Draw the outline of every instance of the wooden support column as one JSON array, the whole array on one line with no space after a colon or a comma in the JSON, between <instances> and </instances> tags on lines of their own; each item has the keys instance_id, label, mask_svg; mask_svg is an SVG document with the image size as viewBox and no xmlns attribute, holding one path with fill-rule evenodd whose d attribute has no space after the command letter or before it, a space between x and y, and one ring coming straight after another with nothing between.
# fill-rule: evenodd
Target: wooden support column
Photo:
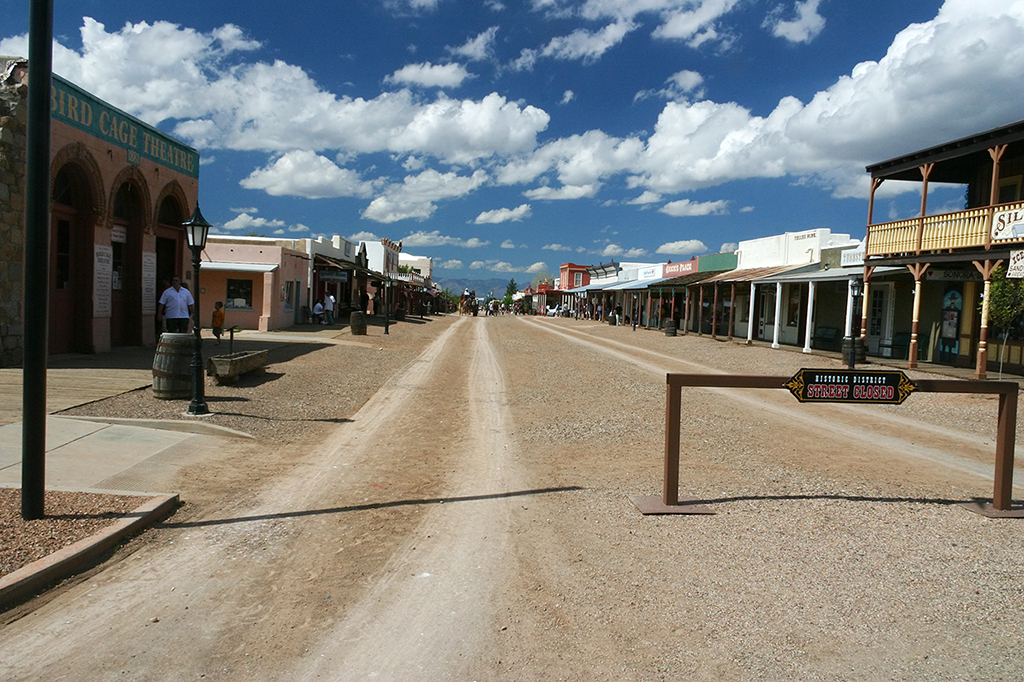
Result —
<instances>
[{"instance_id":1,"label":"wooden support column","mask_svg":"<svg viewBox=\"0 0 1024 682\"><path fill-rule=\"evenodd\" d=\"M736 285L734 281L731 285L730 312L729 317L728 338L730 341L733 339L734 331L735 307L736 293Z\"/></svg>"},{"instance_id":2,"label":"wooden support column","mask_svg":"<svg viewBox=\"0 0 1024 682\"><path fill-rule=\"evenodd\" d=\"M746 345L752 345L754 322L756 286L752 280L750 286L750 292L748 306L748 319Z\"/></svg>"},{"instance_id":3,"label":"wooden support column","mask_svg":"<svg viewBox=\"0 0 1024 682\"><path fill-rule=\"evenodd\" d=\"M873 224L873 213L874 201L876 190L880 187L884 180L880 178L873 178L871 183L869 201L867 225L870 226Z\"/></svg>"},{"instance_id":4,"label":"wooden support column","mask_svg":"<svg viewBox=\"0 0 1024 682\"><path fill-rule=\"evenodd\" d=\"M684 335L688 333L692 314L691 310L692 300L690 287L686 286L684 290L685 293L684 298L683 321L683 333Z\"/></svg>"},{"instance_id":5,"label":"wooden support column","mask_svg":"<svg viewBox=\"0 0 1024 682\"><path fill-rule=\"evenodd\" d=\"M698 336L703 336L703 327L702 323L703 319L704 286L704 285L700 283L699 288L699 300L696 317L697 319L697 330Z\"/></svg>"},{"instance_id":6,"label":"wooden support column","mask_svg":"<svg viewBox=\"0 0 1024 682\"><path fill-rule=\"evenodd\" d=\"M908 368L916 368L918 363L918 338L921 294L922 290L922 280L925 273L928 269L930 265L929 263L921 263L907 266L915 280L915 290L913 306L912 328L910 345L908 351Z\"/></svg>"},{"instance_id":7,"label":"wooden support column","mask_svg":"<svg viewBox=\"0 0 1024 682\"><path fill-rule=\"evenodd\" d=\"M880 178L873 178L871 183L869 199L869 203L867 221L867 227L865 241L865 253L869 252L871 238L872 236L870 227L873 225L873 214L875 194L877 190L882 184L884 180Z\"/></svg>"},{"instance_id":8,"label":"wooden support column","mask_svg":"<svg viewBox=\"0 0 1024 682\"><path fill-rule=\"evenodd\" d=\"M987 226L985 241L985 246L986 250L991 249L992 229L995 211L994 208L998 201L998 187L1000 175L1000 161L1007 147L1006 144L987 149L993 163L990 194L990 200L988 209Z\"/></svg>"},{"instance_id":9,"label":"wooden support column","mask_svg":"<svg viewBox=\"0 0 1024 682\"><path fill-rule=\"evenodd\" d=\"M712 310L711 331L711 335L712 339L716 339L717 335L717 311L719 300L719 282L716 281L714 285L714 293Z\"/></svg>"},{"instance_id":10,"label":"wooden support column","mask_svg":"<svg viewBox=\"0 0 1024 682\"><path fill-rule=\"evenodd\" d=\"M1002 262L1002 260L986 260L983 262L973 261L974 266L982 275L984 280L983 301L981 315L979 341L977 353L976 379L982 380L986 379L987 371L987 332L990 300L989 298L992 273Z\"/></svg>"},{"instance_id":11,"label":"wooden support column","mask_svg":"<svg viewBox=\"0 0 1024 682\"><path fill-rule=\"evenodd\" d=\"M773 341L771 346L774 350L780 348L779 337L780 339L781 323L782 292L783 286L781 281L776 283L775 309L774 314L774 324Z\"/></svg>"},{"instance_id":12,"label":"wooden support column","mask_svg":"<svg viewBox=\"0 0 1024 682\"><path fill-rule=\"evenodd\" d=\"M808 280L808 296L806 310L805 337L805 343L803 349L804 354L813 352L811 346L812 332L812 320L814 308L814 302L815 284L813 280Z\"/></svg>"},{"instance_id":13,"label":"wooden support column","mask_svg":"<svg viewBox=\"0 0 1024 682\"><path fill-rule=\"evenodd\" d=\"M869 300L870 280L875 268L866 266L864 268L862 292L862 302L859 338L863 339L862 343L865 344L866 351L866 340L867 322L869 310Z\"/></svg>"},{"instance_id":14,"label":"wooden support column","mask_svg":"<svg viewBox=\"0 0 1024 682\"><path fill-rule=\"evenodd\" d=\"M927 209L927 198L929 178L935 163L927 163L919 167L922 176L923 184L921 206L916 243L916 252L919 256L922 251L922 246L924 226L924 221Z\"/></svg>"}]
</instances>

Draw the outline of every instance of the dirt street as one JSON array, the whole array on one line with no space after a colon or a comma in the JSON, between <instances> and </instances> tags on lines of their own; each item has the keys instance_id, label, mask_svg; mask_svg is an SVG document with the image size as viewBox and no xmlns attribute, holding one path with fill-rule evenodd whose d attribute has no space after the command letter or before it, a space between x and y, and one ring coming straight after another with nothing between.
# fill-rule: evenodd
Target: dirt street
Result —
<instances>
[{"instance_id":1,"label":"dirt street","mask_svg":"<svg viewBox=\"0 0 1024 682\"><path fill-rule=\"evenodd\" d=\"M430 323L430 344L357 410L313 439L279 447L239 442L212 461L193 462L173 483L191 505L85 576L9 616L0 629L0 679L179 680L891 680L1018 679L1024 674L1024 560L1020 520L992 520L966 512L954 504L991 495L996 399L961 395L913 395L900 407L805 406L784 391L687 389L683 395L681 493L708 501L715 516L643 517L628 497L661 493L666 372L718 372L790 375L803 366L841 367L835 360L568 319L448 317ZM339 384L350 367L323 372L324 382Z\"/></svg>"}]
</instances>

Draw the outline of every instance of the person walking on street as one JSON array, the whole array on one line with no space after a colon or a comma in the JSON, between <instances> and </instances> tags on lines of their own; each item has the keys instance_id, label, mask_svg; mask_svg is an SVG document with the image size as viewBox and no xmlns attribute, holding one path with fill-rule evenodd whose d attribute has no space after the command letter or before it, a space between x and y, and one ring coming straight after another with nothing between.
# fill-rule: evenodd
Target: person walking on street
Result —
<instances>
[{"instance_id":1,"label":"person walking on street","mask_svg":"<svg viewBox=\"0 0 1024 682\"><path fill-rule=\"evenodd\" d=\"M174 276L170 287L163 292L158 304L158 318L165 319L167 331L171 333L187 333L194 304L194 299L188 289L182 287L180 276Z\"/></svg>"},{"instance_id":2,"label":"person walking on street","mask_svg":"<svg viewBox=\"0 0 1024 682\"><path fill-rule=\"evenodd\" d=\"M222 301L217 301L211 317L211 322L212 332L216 340L216 344L219 345L221 336L223 332L225 313Z\"/></svg>"},{"instance_id":3,"label":"person walking on street","mask_svg":"<svg viewBox=\"0 0 1024 682\"><path fill-rule=\"evenodd\" d=\"M327 325L334 325L334 314L336 299L329 291L324 298L324 307L326 322Z\"/></svg>"}]
</instances>

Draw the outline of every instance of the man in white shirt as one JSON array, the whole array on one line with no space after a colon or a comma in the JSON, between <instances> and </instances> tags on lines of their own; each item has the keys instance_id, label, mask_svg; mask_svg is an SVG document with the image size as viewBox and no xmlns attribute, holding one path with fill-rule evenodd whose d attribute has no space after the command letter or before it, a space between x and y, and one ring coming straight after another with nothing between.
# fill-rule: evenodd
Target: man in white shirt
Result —
<instances>
[{"instance_id":1,"label":"man in white shirt","mask_svg":"<svg viewBox=\"0 0 1024 682\"><path fill-rule=\"evenodd\" d=\"M194 300L188 289L181 286L181 280L180 276L173 276L171 287L164 291L159 300L158 307L158 319L165 319L167 331L171 333L187 333L193 309Z\"/></svg>"},{"instance_id":2,"label":"man in white shirt","mask_svg":"<svg viewBox=\"0 0 1024 682\"><path fill-rule=\"evenodd\" d=\"M334 325L334 314L336 299L332 294L328 292L324 301L324 309L326 320L326 324L330 325Z\"/></svg>"}]
</instances>

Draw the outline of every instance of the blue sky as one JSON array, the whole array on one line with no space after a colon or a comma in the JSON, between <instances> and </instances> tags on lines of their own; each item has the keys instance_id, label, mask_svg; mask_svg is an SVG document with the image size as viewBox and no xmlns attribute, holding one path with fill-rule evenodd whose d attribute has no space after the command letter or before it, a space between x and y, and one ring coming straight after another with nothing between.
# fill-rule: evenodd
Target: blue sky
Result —
<instances>
[{"instance_id":1,"label":"blue sky","mask_svg":"<svg viewBox=\"0 0 1024 682\"><path fill-rule=\"evenodd\" d=\"M867 211L867 164L1024 118L1024 0L479 0L363 0L288 2L56 0L54 70L76 84L201 150L200 204L218 232L302 238L323 235L401 240L406 252L434 257L436 277L515 277L521 282L568 261L585 264L619 261L661 262L732 249L739 240L820 227L863 237ZM1 0L0 54L27 55L28 0ZM915 215L920 202L916 183L885 183L876 203L876 222ZM963 188L935 186L929 210L962 208Z\"/></svg>"}]
</instances>

